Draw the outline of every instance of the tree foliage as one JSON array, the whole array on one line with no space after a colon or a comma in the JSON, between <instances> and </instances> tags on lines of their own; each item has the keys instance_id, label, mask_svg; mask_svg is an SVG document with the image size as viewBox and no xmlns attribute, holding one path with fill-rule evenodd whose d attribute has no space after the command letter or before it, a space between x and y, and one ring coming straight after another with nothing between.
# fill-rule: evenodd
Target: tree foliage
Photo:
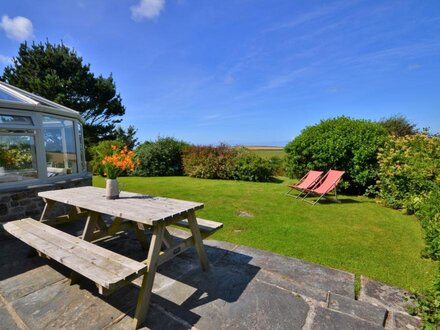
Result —
<instances>
[{"instance_id":1,"label":"tree foliage","mask_svg":"<svg viewBox=\"0 0 440 330\"><path fill-rule=\"evenodd\" d=\"M380 124L385 127L385 128L391 135L395 136L400 137L408 135L414 135L418 133L418 129L417 129L415 124L411 123L405 116L400 115L396 115L388 118L384 118L379 121Z\"/></svg>"},{"instance_id":2,"label":"tree foliage","mask_svg":"<svg viewBox=\"0 0 440 330\"><path fill-rule=\"evenodd\" d=\"M388 133L380 124L365 120L357 120L342 116L337 118L322 120L319 124L307 127L292 141L285 148L286 154L285 166L287 174L292 177L302 177L309 169L326 171L330 169L345 170L344 183L341 187L346 191L354 193L364 193L368 187L375 184L378 166L376 156L379 149L388 137Z\"/></svg>"},{"instance_id":3,"label":"tree foliage","mask_svg":"<svg viewBox=\"0 0 440 330\"><path fill-rule=\"evenodd\" d=\"M29 45L25 42L19 46L18 55L13 58L13 64L6 67L1 79L10 84L41 96L60 104L80 112L86 121L84 128L86 144L91 145L103 139L111 139L115 125L121 121L120 117L126 112L120 96L116 91L116 87L112 75L106 78L101 75L95 76L90 69L90 64L83 64L83 59L73 50L63 44L52 44L48 42Z\"/></svg>"},{"instance_id":4,"label":"tree foliage","mask_svg":"<svg viewBox=\"0 0 440 330\"><path fill-rule=\"evenodd\" d=\"M128 147L128 149L133 150L138 144L138 139L134 136L136 136L137 130L133 125L131 125L125 130L120 126L117 127L114 132L115 138L116 140L121 142L123 145Z\"/></svg>"}]
</instances>

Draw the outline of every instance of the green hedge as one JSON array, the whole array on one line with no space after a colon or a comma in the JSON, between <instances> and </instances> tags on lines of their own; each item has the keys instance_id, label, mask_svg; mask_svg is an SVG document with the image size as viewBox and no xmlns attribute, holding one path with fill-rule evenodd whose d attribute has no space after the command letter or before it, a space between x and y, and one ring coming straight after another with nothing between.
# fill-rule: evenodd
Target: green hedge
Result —
<instances>
[{"instance_id":1,"label":"green hedge","mask_svg":"<svg viewBox=\"0 0 440 330\"><path fill-rule=\"evenodd\" d=\"M392 137L384 146L378 155L379 167L379 178L378 182L379 194L386 206L402 209L407 213L415 213L420 221L425 233L426 246L422 255L435 261L440 261L440 139L435 136L429 136L425 134L418 134L404 137ZM417 295L416 307L412 311L422 316L425 329L435 329L440 327L440 268L436 280L430 289Z\"/></svg>"},{"instance_id":2,"label":"green hedge","mask_svg":"<svg viewBox=\"0 0 440 330\"><path fill-rule=\"evenodd\" d=\"M188 147L188 144L170 137L160 137L155 141L147 141L140 145L136 150L139 164L135 172L136 175L141 176L178 176L183 175L182 156L183 150Z\"/></svg>"},{"instance_id":3,"label":"green hedge","mask_svg":"<svg viewBox=\"0 0 440 330\"><path fill-rule=\"evenodd\" d=\"M184 173L189 176L193 177L209 179L241 180L246 181L270 181L273 174L273 168L270 162L264 159L252 152L244 148L234 148L223 144L219 146L194 146L185 150L183 157Z\"/></svg>"},{"instance_id":4,"label":"green hedge","mask_svg":"<svg viewBox=\"0 0 440 330\"><path fill-rule=\"evenodd\" d=\"M377 152L384 144L388 136L387 130L380 124L366 120L358 120L342 116L337 118L322 120L319 124L307 127L292 141L284 147L286 152L285 167L286 173L291 177L300 177L310 170L319 170L326 171L330 169L345 170L344 183L340 186L347 192L363 194L369 186L375 185L377 177Z\"/></svg>"}]
</instances>

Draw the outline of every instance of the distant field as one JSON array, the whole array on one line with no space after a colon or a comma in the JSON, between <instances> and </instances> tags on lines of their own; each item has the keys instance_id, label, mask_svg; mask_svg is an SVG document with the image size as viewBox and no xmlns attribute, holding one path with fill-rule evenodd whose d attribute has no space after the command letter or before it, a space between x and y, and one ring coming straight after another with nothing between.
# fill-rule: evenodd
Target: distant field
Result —
<instances>
[{"instance_id":1,"label":"distant field","mask_svg":"<svg viewBox=\"0 0 440 330\"><path fill-rule=\"evenodd\" d=\"M284 148L282 147L266 146L246 146L247 149L252 150L281 150Z\"/></svg>"},{"instance_id":2,"label":"distant field","mask_svg":"<svg viewBox=\"0 0 440 330\"><path fill-rule=\"evenodd\" d=\"M248 146L246 148L256 153L260 156L264 158L269 159L273 157L276 157L283 158L285 155L284 149L281 147L260 146L259 146Z\"/></svg>"}]
</instances>

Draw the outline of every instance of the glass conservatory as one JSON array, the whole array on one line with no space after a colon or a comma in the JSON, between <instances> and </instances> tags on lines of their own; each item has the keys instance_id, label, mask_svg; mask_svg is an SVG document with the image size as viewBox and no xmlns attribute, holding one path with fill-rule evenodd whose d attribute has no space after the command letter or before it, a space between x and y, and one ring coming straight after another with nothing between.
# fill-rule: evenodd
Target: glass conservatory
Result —
<instances>
[{"instance_id":1,"label":"glass conservatory","mask_svg":"<svg viewBox=\"0 0 440 330\"><path fill-rule=\"evenodd\" d=\"M82 123L83 119L78 112L0 81L0 190L4 191L16 187L35 186L88 176L86 169Z\"/></svg>"}]
</instances>

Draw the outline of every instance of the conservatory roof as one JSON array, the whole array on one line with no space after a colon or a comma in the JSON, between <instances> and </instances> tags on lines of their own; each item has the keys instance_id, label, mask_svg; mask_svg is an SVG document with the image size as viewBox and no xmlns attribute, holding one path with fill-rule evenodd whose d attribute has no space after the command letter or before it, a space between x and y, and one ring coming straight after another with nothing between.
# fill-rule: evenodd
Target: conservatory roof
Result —
<instances>
[{"instance_id":1,"label":"conservatory roof","mask_svg":"<svg viewBox=\"0 0 440 330\"><path fill-rule=\"evenodd\" d=\"M18 88L9 84L0 81L0 108L9 108L18 109L31 110L72 117L83 120L78 112L69 108L56 103L39 96Z\"/></svg>"}]
</instances>

